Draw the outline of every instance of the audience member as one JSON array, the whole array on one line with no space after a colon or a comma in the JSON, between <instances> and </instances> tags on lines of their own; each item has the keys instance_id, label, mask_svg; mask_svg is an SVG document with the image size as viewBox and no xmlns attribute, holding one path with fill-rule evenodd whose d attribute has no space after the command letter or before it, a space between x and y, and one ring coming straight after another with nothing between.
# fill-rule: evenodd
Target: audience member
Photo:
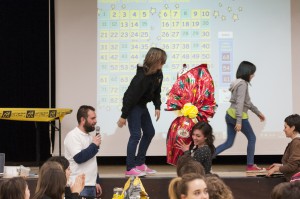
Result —
<instances>
[{"instance_id":1,"label":"audience member","mask_svg":"<svg viewBox=\"0 0 300 199\"><path fill-rule=\"evenodd\" d=\"M70 177L71 181L75 181L76 176L80 175L84 173L85 175L85 188L81 191L80 196L87 197L98 197L102 194L102 190L100 185L100 181L98 173L98 169L96 155L98 153L99 147L101 143L101 134L93 136L89 133L95 130L95 126L97 122L95 110L92 106L82 105L77 112L77 118L78 126L68 133L64 141L65 152L65 156L70 163L70 167L72 172Z\"/></svg>"},{"instance_id":2,"label":"audience member","mask_svg":"<svg viewBox=\"0 0 300 199\"><path fill-rule=\"evenodd\" d=\"M300 182L298 181L294 182L292 182L285 186L284 187L282 191L282 198L280 199L299 199L300 197Z\"/></svg>"},{"instance_id":3,"label":"audience member","mask_svg":"<svg viewBox=\"0 0 300 199\"><path fill-rule=\"evenodd\" d=\"M183 166L185 163L190 161L194 159L188 154L183 154L182 156L178 156L180 157L178 158L176 166L177 170L179 170L181 166Z\"/></svg>"},{"instance_id":4,"label":"audience member","mask_svg":"<svg viewBox=\"0 0 300 199\"><path fill-rule=\"evenodd\" d=\"M288 182L282 182L284 183L277 184L273 189L270 196L271 196L271 199L282 199L282 195L283 189L290 183Z\"/></svg>"},{"instance_id":5,"label":"audience member","mask_svg":"<svg viewBox=\"0 0 300 199\"><path fill-rule=\"evenodd\" d=\"M28 186L24 178L22 177L12 177L14 178L10 178L3 181L0 186L0 199L29 199L30 197L30 192L28 188Z\"/></svg>"},{"instance_id":6,"label":"audience member","mask_svg":"<svg viewBox=\"0 0 300 199\"><path fill-rule=\"evenodd\" d=\"M300 121L300 117L298 114L294 114L285 118L284 122L284 130L286 137L290 138L292 140L287 146L284 153L280 163L274 163L269 167L268 176L272 175L274 173L279 171L279 172L283 173L286 178L287 181L290 181L292 176L298 172L300 172Z\"/></svg>"},{"instance_id":7,"label":"audience member","mask_svg":"<svg viewBox=\"0 0 300 199\"><path fill-rule=\"evenodd\" d=\"M65 172L66 177L67 181L67 185L65 188L65 199L78 199L80 198L79 195L82 190L83 190L84 186L85 179L85 175L83 174L77 176L74 183L70 182L69 179L71 172L69 164L69 162L65 157L61 156L54 156L50 158L47 160L59 163L62 167Z\"/></svg>"},{"instance_id":8,"label":"audience member","mask_svg":"<svg viewBox=\"0 0 300 199\"><path fill-rule=\"evenodd\" d=\"M202 199L209 199L207 188L204 177L198 174L192 173L188 173L190 174L186 174L181 177L177 177L171 180L168 191L170 199L195 199L193 198Z\"/></svg>"},{"instance_id":9,"label":"audience member","mask_svg":"<svg viewBox=\"0 0 300 199\"><path fill-rule=\"evenodd\" d=\"M180 157L177 162L177 166L176 170L177 172L177 176L180 177L185 174L190 173L195 173L199 174L203 176L205 175L205 171L203 167L200 162L199 162L195 160L189 155L184 155Z\"/></svg>"},{"instance_id":10,"label":"audience member","mask_svg":"<svg viewBox=\"0 0 300 199\"><path fill-rule=\"evenodd\" d=\"M44 163L41 168L39 173L39 177L37 183L36 191L32 199L62 199L64 195L66 183L67 183L66 176L60 164L56 162L49 161L45 163Z\"/></svg>"},{"instance_id":11,"label":"audience member","mask_svg":"<svg viewBox=\"0 0 300 199\"><path fill-rule=\"evenodd\" d=\"M300 181L297 181L293 182L287 182L281 183L279 184L274 187L271 193L271 199L299 199L300 197Z\"/></svg>"},{"instance_id":12,"label":"audience member","mask_svg":"<svg viewBox=\"0 0 300 199\"><path fill-rule=\"evenodd\" d=\"M209 196L210 199L232 199L234 198L230 189L220 178L214 175L207 175L206 178L206 182L208 190Z\"/></svg>"}]
</instances>

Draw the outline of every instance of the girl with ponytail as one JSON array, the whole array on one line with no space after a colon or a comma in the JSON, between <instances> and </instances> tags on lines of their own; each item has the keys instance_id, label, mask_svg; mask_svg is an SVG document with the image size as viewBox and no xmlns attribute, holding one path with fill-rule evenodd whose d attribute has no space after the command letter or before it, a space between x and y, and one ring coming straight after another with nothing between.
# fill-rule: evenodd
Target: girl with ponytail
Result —
<instances>
[{"instance_id":1,"label":"girl with ponytail","mask_svg":"<svg viewBox=\"0 0 300 199\"><path fill-rule=\"evenodd\" d=\"M204 177L198 174L194 173L188 173L190 174L185 174L181 177L177 177L175 178L170 182L168 191L170 199L209 199L207 188Z\"/></svg>"}]
</instances>

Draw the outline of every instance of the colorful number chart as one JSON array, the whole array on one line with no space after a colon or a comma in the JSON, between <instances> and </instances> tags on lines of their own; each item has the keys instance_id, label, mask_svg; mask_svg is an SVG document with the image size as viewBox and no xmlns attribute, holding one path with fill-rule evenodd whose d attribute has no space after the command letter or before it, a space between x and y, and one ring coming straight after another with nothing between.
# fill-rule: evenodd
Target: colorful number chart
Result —
<instances>
[{"instance_id":1,"label":"colorful number chart","mask_svg":"<svg viewBox=\"0 0 300 199\"><path fill-rule=\"evenodd\" d=\"M167 62L163 67L164 77L161 96L163 101L166 101L166 94L176 80L176 75L185 62L190 68L203 63L211 63L211 32L210 23L211 13L209 9L192 7L190 6L191 0L171 0L167 1L157 0L128 0L118 1L98 0L98 33L97 37L98 69L98 106L109 111L114 108L120 109L122 105L122 97L136 71L136 67L138 63L143 63L146 52L152 47L158 47L164 49L167 53L168 57Z\"/></svg>"}]
</instances>

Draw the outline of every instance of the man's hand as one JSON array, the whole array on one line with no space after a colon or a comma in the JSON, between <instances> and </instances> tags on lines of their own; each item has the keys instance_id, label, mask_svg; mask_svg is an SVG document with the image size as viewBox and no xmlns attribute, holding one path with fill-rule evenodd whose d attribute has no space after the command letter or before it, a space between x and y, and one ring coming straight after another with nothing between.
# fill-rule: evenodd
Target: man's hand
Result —
<instances>
[{"instance_id":1,"label":"man's hand","mask_svg":"<svg viewBox=\"0 0 300 199\"><path fill-rule=\"evenodd\" d=\"M101 142L101 134L97 134L99 135L95 135L93 138L93 143L97 145L98 146L100 146Z\"/></svg>"},{"instance_id":2,"label":"man's hand","mask_svg":"<svg viewBox=\"0 0 300 199\"><path fill-rule=\"evenodd\" d=\"M100 197L102 194L102 189L100 185L101 184L96 184L95 188L96 186L96 197Z\"/></svg>"}]
</instances>

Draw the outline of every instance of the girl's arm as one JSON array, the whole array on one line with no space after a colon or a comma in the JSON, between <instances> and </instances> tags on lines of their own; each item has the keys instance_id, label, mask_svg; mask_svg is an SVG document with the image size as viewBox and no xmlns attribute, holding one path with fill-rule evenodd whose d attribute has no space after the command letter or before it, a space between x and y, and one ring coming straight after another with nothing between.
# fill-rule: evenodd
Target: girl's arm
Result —
<instances>
[{"instance_id":1,"label":"girl's arm","mask_svg":"<svg viewBox=\"0 0 300 199\"><path fill-rule=\"evenodd\" d=\"M155 110L160 110L161 102L161 90L163 78L163 74L161 72L161 74L158 78L159 80L157 81L160 81L158 87L154 92L154 96L153 103L155 107Z\"/></svg>"},{"instance_id":2,"label":"girl's arm","mask_svg":"<svg viewBox=\"0 0 300 199\"><path fill-rule=\"evenodd\" d=\"M244 106L245 99L246 95L247 87L247 82L243 81L241 81L241 82L237 87L235 92L236 96L236 120L237 118L236 124L242 124L242 114Z\"/></svg>"}]
</instances>

